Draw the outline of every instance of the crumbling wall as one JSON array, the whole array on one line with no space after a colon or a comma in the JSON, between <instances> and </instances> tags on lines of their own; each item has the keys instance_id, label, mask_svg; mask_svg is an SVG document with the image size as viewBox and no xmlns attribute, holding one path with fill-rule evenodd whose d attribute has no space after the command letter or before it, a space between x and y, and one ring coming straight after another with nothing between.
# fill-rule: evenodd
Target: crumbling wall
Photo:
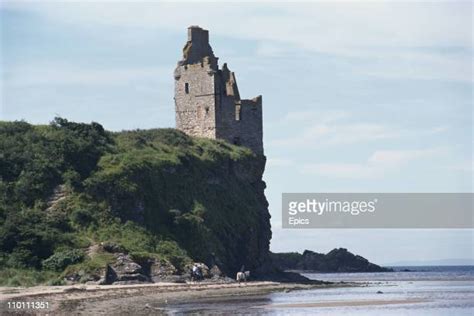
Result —
<instances>
[{"instance_id":1,"label":"crumbling wall","mask_svg":"<svg viewBox=\"0 0 474 316\"><path fill-rule=\"evenodd\" d=\"M183 50L183 59L179 62L175 72L175 94L176 122L177 128L192 136L223 139L231 143L248 147L258 154L263 154L262 103L262 96L257 97L251 100L241 100L236 80L235 74L228 69L226 63L220 70L218 66L218 58L214 54L210 45L208 31L192 25L188 30L188 40Z\"/></svg>"}]
</instances>

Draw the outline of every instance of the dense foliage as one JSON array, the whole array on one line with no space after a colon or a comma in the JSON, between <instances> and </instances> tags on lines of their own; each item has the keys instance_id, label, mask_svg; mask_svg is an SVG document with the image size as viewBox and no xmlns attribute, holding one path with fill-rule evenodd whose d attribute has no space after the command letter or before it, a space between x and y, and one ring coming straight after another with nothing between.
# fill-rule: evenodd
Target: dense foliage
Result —
<instances>
[{"instance_id":1,"label":"dense foliage","mask_svg":"<svg viewBox=\"0 0 474 316\"><path fill-rule=\"evenodd\" d=\"M111 259L104 255L86 255L92 246L105 242L112 243L135 257L158 257L172 262L178 269L193 259L211 264L216 263L226 271L235 271L241 264L256 265L262 251L268 250L270 229L261 179L264 163L264 157L257 157L248 150L224 142L193 138L173 129L140 130L116 133L107 132L98 124L73 123L57 117L49 126L34 126L24 122L0 122L0 265L8 276L7 269L43 269L63 274L77 267L94 269L107 263Z\"/></svg>"},{"instance_id":2,"label":"dense foliage","mask_svg":"<svg viewBox=\"0 0 474 316\"><path fill-rule=\"evenodd\" d=\"M43 268L50 270L62 271L68 266L79 262L83 260L85 254L81 250L77 249L73 249L71 250L66 250L57 252L53 255L46 259L42 261Z\"/></svg>"}]
</instances>

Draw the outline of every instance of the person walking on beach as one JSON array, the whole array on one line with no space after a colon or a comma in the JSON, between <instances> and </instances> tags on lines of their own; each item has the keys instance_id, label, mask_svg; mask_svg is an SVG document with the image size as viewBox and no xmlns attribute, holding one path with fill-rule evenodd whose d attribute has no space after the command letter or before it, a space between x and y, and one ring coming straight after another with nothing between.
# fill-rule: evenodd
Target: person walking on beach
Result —
<instances>
[{"instance_id":1,"label":"person walking on beach","mask_svg":"<svg viewBox=\"0 0 474 316\"><path fill-rule=\"evenodd\" d=\"M201 268L196 264L194 264L192 270L192 279L193 281L200 280L202 279L202 275Z\"/></svg>"}]
</instances>

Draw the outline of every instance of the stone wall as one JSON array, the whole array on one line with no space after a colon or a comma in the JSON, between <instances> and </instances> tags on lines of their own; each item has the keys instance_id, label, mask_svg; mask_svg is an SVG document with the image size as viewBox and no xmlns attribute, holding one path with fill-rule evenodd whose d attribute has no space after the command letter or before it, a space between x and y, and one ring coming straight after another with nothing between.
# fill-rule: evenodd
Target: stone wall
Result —
<instances>
[{"instance_id":1,"label":"stone wall","mask_svg":"<svg viewBox=\"0 0 474 316\"><path fill-rule=\"evenodd\" d=\"M241 100L237 84L235 74L229 70L226 64L220 69L209 42L208 31L192 25L188 30L188 40L183 50L183 59L179 61L175 73L175 99L176 121L177 128L192 136L223 139L229 142L247 147L259 154L263 154L262 103L262 97L259 96L251 100Z\"/></svg>"},{"instance_id":2,"label":"stone wall","mask_svg":"<svg viewBox=\"0 0 474 316\"><path fill-rule=\"evenodd\" d=\"M175 72L175 103L176 127L189 135L194 136L212 138L216 138L216 124L215 101L215 78L210 63L201 64L186 64L178 66Z\"/></svg>"},{"instance_id":3,"label":"stone wall","mask_svg":"<svg viewBox=\"0 0 474 316\"><path fill-rule=\"evenodd\" d=\"M262 96L259 96L251 100L241 100L242 108L241 112L240 129L240 135L243 144L253 150L257 153L263 154L263 146L262 105Z\"/></svg>"}]
</instances>

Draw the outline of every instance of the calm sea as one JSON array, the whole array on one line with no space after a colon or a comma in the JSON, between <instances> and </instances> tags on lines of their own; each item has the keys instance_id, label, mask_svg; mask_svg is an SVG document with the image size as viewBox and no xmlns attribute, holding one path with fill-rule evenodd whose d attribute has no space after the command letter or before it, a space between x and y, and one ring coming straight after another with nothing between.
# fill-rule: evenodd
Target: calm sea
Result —
<instances>
[{"instance_id":1,"label":"calm sea","mask_svg":"<svg viewBox=\"0 0 474 316\"><path fill-rule=\"evenodd\" d=\"M246 297L238 300L218 300L204 303L192 302L172 306L166 311L170 314L193 314L198 313L206 315L238 313L242 314L277 315L428 315L474 315L474 266L433 266L419 267L393 267L397 272L389 273L304 273L308 278L321 280L332 281L357 282L362 286L355 287L319 289L295 291L287 293L275 293L267 295Z\"/></svg>"}]
</instances>

